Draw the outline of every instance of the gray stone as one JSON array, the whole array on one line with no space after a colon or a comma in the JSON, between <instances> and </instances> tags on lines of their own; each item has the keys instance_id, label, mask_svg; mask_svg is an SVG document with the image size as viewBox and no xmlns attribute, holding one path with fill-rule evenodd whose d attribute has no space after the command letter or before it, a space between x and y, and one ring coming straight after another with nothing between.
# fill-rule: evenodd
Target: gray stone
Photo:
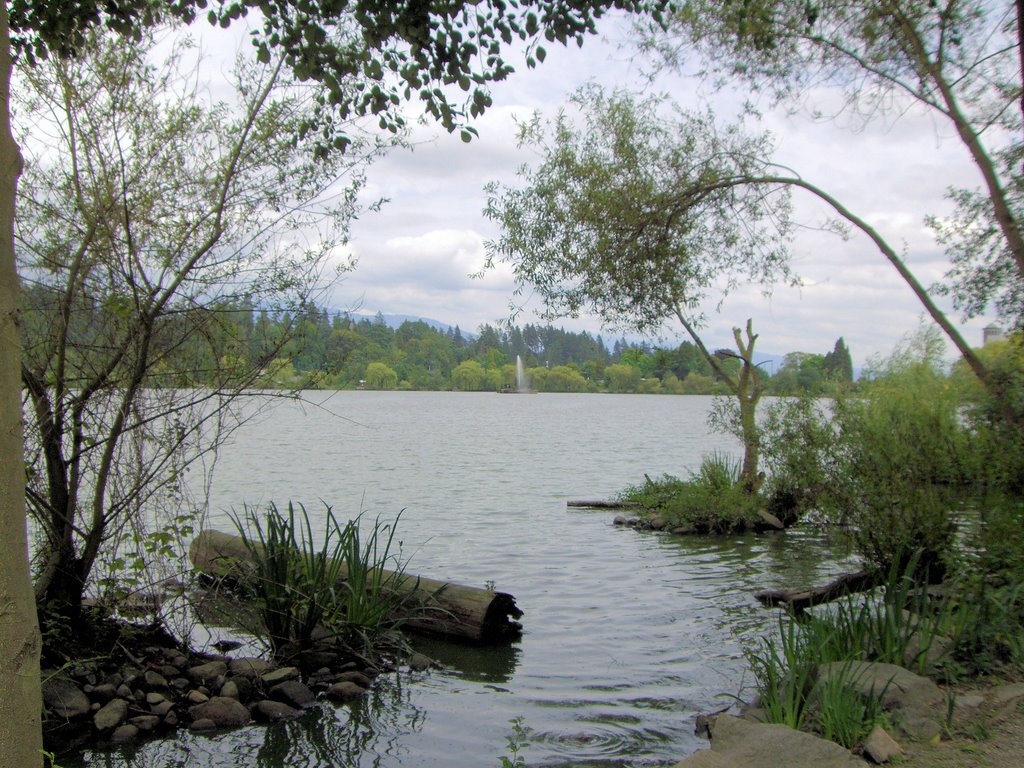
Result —
<instances>
[{"instance_id":1,"label":"gray stone","mask_svg":"<svg viewBox=\"0 0 1024 768\"><path fill-rule=\"evenodd\" d=\"M360 698L366 694L366 690L353 682L347 681L334 683L326 692L326 696L331 699L336 701L347 702Z\"/></svg>"},{"instance_id":2,"label":"gray stone","mask_svg":"<svg viewBox=\"0 0 1024 768\"><path fill-rule=\"evenodd\" d=\"M260 677L261 681L265 686L270 687L285 681L297 679L300 675L299 671L296 667L290 666L286 666L264 674Z\"/></svg>"},{"instance_id":3,"label":"gray stone","mask_svg":"<svg viewBox=\"0 0 1024 768\"><path fill-rule=\"evenodd\" d=\"M163 690L168 688L168 681L163 675L153 670L146 670L144 677L145 684L152 689L159 689Z\"/></svg>"},{"instance_id":4,"label":"gray stone","mask_svg":"<svg viewBox=\"0 0 1024 768\"><path fill-rule=\"evenodd\" d=\"M91 705L89 699L77 684L65 679L55 677L51 677L42 684L42 694L49 716L69 720L82 717L91 712Z\"/></svg>"},{"instance_id":5,"label":"gray stone","mask_svg":"<svg viewBox=\"0 0 1024 768\"><path fill-rule=\"evenodd\" d=\"M134 725L141 732L150 732L155 730L160 724L160 717L153 715L139 715L129 719L129 724Z\"/></svg>"},{"instance_id":6,"label":"gray stone","mask_svg":"<svg viewBox=\"0 0 1024 768\"><path fill-rule=\"evenodd\" d=\"M844 681L846 686L866 697L879 697L882 707L894 715L894 719L904 734L914 740L929 741L941 733L940 719L945 713L945 696L934 682L896 665L865 662L835 662L820 667L818 685L839 675Z\"/></svg>"},{"instance_id":7,"label":"gray stone","mask_svg":"<svg viewBox=\"0 0 1024 768\"><path fill-rule=\"evenodd\" d=\"M253 713L256 718L265 722L277 722L294 719L302 715L301 710L290 706L283 702L264 699L258 702Z\"/></svg>"},{"instance_id":8,"label":"gray stone","mask_svg":"<svg viewBox=\"0 0 1024 768\"><path fill-rule=\"evenodd\" d=\"M758 723L727 715L721 715L715 720L712 732L711 750L700 751L676 764L676 768L780 768L863 768L864 764L843 747L812 735L789 728L783 725Z\"/></svg>"},{"instance_id":9,"label":"gray stone","mask_svg":"<svg viewBox=\"0 0 1024 768\"><path fill-rule=\"evenodd\" d=\"M351 682L365 689L371 687L372 681L368 676L361 672L353 670L338 674L336 678L336 682Z\"/></svg>"},{"instance_id":10,"label":"gray stone","mask_svg":"<svg viewBox=\"0 0 1024 768\"><path fill-rule=\"evenodd\" d=\"M150 706L158 704L167 700L166 696L160 693L156 692L151 692L145 695L145 702Z\"/></svg>"},{"instance_id":11,"label":"gray stone","mask_svg":"<svg viewBox=\"0 0 1024 768\"><path fill-rule=\"evenodd\" d=\"M433 660L423 654L418 653L414 653L408 660L409 667L414 671L421 672L430 669L434 664Z\"/></svg>"},{"instance_id":12,"label":"gray stone","mask_svg":"<svg viewBox=\"0 0 1024 768\"><path fill-rule=\"evenodd\" d=\"M150 706L150 712L155 715L161 717L165 717L172 712L174 705L172 701L165 700Z\"/></svg>"},{"instance_id":13,"label":"gray stone","mask_svg":"<svg viewBox=\"0 0 1024 768\"><path fill-rule=\"evenodd\" d=\"M964 694L956 697L955 702L956 709L968 709L975 710L984 704L985 700L983 696L978 694Z\"/></svg>"},{"instance_id":14,"label":"gray stone","mask_svg":"<svg viewBox=\"0 0 1024 768\"><path fill-rule=\"evenodd\" d=\"M172 710L165 714L162 721L164 724L171 728L177 727L179 721L176 713Z\"/></svg>"},{"instance_id":15,"label":"gray stone","mask_svg":"<svg viewBox=\"0 0 1024 768\"><path fill-rule=\"evenodd\" d=\"M98 685L94 687L90 694L90 698L105 704L117 696L117 687L109 682L107 683Z\"/></svg>"},{"instance_id":16,"label":"gray stone","mask_svg":"<svg viewBox=\"0 0 1024 768\"><path fill-rule=\"evenodd\" d=\"M901 755L903 751L900 746L881 725L876 725L863 744L863 752L871 761L877 764L883 764Z\"/></svg>"},{"instance_id":17,"label":"gray stone","mask_svg":"<svg viewBox=\"0 0 1024 768\"><path fill-rule=\"evenodd\" d=\"M210 697L197 690L190 690L186 696L186 701L192 704L202 704L209 700Z\"/></svg>"},{"instance_id":18,"label":"gray stone","mask_svg":"<svg viewBox=\"0 0 1024 768\"><path fill-rule=\"evenodd\" d=\"M133 693L130 687L126 683L122 683L117 687L116 692L116 696L123 698L128 699L133 697Z\"/></svg>"},{"instance_id":19,"label":"gray stone","mask_svg":"<svg viewBox=\"0 0 1024 768\"><path fill-rule=\"evenodd\" d=\"M239 676L251 678L261 676L269 672L273 669L274 665L267 661L257 658L239 658L231 660L228 664L228 670L232 676Z\"/></svg>"},{"instance_id":20,"label":"gray stone","mask_svg":"<svg viewBox=\"0 0 1024 768\"><path fill-rule=\"evenodd\" d=\"M230 727L235 727L247 724L250 720L249 710L238 701L225 697L213 697L209 701L189 707L189 713L193 721L211 719L217 728Z\"/></svg>"},{"instance_id":21,"label":"gray stone","mask_svg":"<svg viewBox=\"0 0 1024 768\"><path fill-rule=\"evenodd\" d=\"M97 730L101 732L112 731L124 722L127 718L129 706L128 702L123 699L114 698L95 713L93 717L93 721Z\"/></svg>"},{"instance_id":22,"label":"gray stone","mask_svg":"<svg viewBox=\"0 0 1024 768\"><path fill-rule=\"evenodd\" d=\"M189 670L188 675L192 680L202 685L208 685L219 678L226 675L228 668L226 663L222 661L213 661L193 667Z\"/></svg>"},{"instance_id":23,"label":"gray stone","mask_svg":"<svg viewBox=\"0 0 1024 768\"><path fill-rule=\"evenodd\" d=\"M310 706L315 702L315 697L312 691L304 684L296 680L288 680L270 688L267 695L272 699L284 702L294 707L303 708Z\"/></svg>"},{"instance_id":24,"label":"gray stone","mask_svg":"<svg viewBox=\"0 0 1024 768\"><path fill-rule=\"evenodd\" d=\"M1005 704L1020 698L1024 697L1024 683L1014 683L1012 684L1002 685L992 689L991 694L993 701L998 704Z\"/></svg>"},{"instance_id":25,"label":"gray stone","mask_svg":"<svg viewBox=\"0 0 1024 768\"><path fill-rule=\"evenodd\" d=\"M117 744L126 743L134 740L138 737L139 730L137 726L130 724L126 724L118 727L111 735L111 742Z\"/></svg>"},{"instance_id":26,"label":"gray stone","mask_svg":"<svg viewBox=\"0 0 1024 768\"><path fill-rule=\"evenodd\" d=\"M240 700L240 693L237 684L232 680L227 680L220 688L219 695L223 697L231 698L236 700Z\"/></svg>"}]
</instances>

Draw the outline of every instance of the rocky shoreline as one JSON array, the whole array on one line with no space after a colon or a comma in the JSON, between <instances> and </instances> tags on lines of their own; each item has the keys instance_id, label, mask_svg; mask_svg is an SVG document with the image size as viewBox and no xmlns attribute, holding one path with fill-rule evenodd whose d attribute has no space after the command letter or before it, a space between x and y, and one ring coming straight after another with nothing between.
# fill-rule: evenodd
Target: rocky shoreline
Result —
<instances>
[{"instance_id":1,"label":"rocky shoreline","mask_svg":"<svg viewBox=\"0 0 1024 768\"><path fill-rule=\"evenodd\" d=\"M377 676L396 668L388 662L369 663L344 652L331 642L322 642L296 654L281 665L253 656L212 655L185 651L172 644L146 644L129 651L122 646L117 656L74 663L57 670L44 670L42 687L45 707L44 732L48 750L59 753L89 745L116 745L172 735L180 729L203 733L256 723L273 723L297 718L308 708L324 700L341 705L363 698ZM412 670L423 671L432 665L430 658L414 653L403 662Z\"/></svg>"}]
</instances>

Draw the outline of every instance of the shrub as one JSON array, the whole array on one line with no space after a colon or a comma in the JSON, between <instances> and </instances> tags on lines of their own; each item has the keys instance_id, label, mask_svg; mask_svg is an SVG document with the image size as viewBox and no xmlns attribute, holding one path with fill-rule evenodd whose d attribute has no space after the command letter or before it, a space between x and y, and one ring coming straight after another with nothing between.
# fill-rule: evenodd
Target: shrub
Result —
<instances>
[{"instance_id":1,"label":"shrub","mask_svg":"<svg viewBox=\"0 0 1024 768\"><path fill-rule=\"evenodd\" d=\"M645 478L644 485L627 488L620 496L623 501L636 503L652 514L660 518L671 528L683 527L709 533L727 533L746 530L761 521L757 511L758 498L746 492L740 482L741 469L739 462L723 454L716 453L704 458L699 471L687 481L668 475L656 480Z\"/></svg>"}]
</instances>

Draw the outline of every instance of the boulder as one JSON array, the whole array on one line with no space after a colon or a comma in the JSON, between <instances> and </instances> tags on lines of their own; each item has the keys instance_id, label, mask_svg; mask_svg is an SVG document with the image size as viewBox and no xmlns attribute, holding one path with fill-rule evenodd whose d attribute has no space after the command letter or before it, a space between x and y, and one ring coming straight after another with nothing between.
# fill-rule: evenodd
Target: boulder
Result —
<instances>
[{"instance_id":1,"label":"boulder","mask_svg":"<svg viewBox=\"0 0 1024 768\"><path fill-rule=\"evenodd\" d=\"M307 686L297 680L288 680L270 688L268 692L269 698L283 702L297 708L305 708L315 703L315 695Z\"/></svg>"},{"instance_id":2,"label":"boulder","mask_svg":"<svg viewBox=\"0 0 1024 768\"><path fill-rule=\"evenodd\" d=\"M413 653L408 660L408 664L411 670L419 672L425 671L431 668L434 664L433 660L423 654L417 653Z\"/></svg>"},{"instance_id":3,"label":"boulder","mask_svg":"<svg viewBox=\"0 0 1024 768\"><path fill-rule=\"evenodd\" d=\"M294 719L302 715L302 711L283 702L264 699L257 703L253 713L254 717L265 722L277 722Z\"/></svg>"},{"instance_id":4,"label":"boulder","mask_svg":"<svg viewBox=\"0 0 1024 768\"><path fill-rule=\"evenodd\" d=\"M360 698L366 694L366 689L361 687L354 682L346 681L334 683L326 692L327 697L334 701L347 702L353 701Z\"/></svg>"},{"instance_id":5,"label":"boulder","mask_svg":"<svg viewBox=\"0 0 1024 768\"><path fill-rule=\"evenodd\" d=\"M236 700L225 697L213 697L207 702L189 707L189 713L193 721L211 720L216 728L235 727L245 725L251 720L248 709Z\"/></svg>"},{"instance_id":6,"label":"boulder","mask_svg":"<svg viewBox=\"0 0 1024 768\"><path fill-rule=\"evenodd\" d=\"M216 730L217 726L213 720L208 718L202 718L195 720L190 724L189 729L193 732L207 732Z\"/></svg>"},{"instance_id":7,"label":"boulder","mask_svg":"<svg viewBox=\"0 0 1024 768\"><path fill-rule=\"evenodd\" d=\"M132 718L128 721L130 725L134 725L140 732L150 732L155 730L159 725L161 721L159 717L155 715L139 715Z\"/></svg>"},{"instance_id":8,"label":"boulder","mask_svg":"<svg viewBox=\"0 0 1024 768\"><path fill-rule=\"evenodd\" d=\"M274 668L273 664L262 659L245 657L245 658L232 659L228 664L228 670L232 676L252 678L261 676L269 672Z\"/></svg>"},{"instance_id":9,"label":"boulder","mask_svg":"<svg viewBox=\"0 0 1024 768\"><path fill-rule=\"evenodd\" d=\"M219 695L223 697L231 698L236 700L240 700L240 694L238 686L235 681L229 679L220 687Z\"/></svg>"},{"instance_id":10,"label":"boulder","mask_svg":"<svg viewBox=\"0 0 1024 768\"><path fill-rule=\"evenodd\" d=\"M69 720L85 716L91 712L91 705L88 698L78 685L66 679L51 677L42 684L42 696L49 715L53 717Z\"/></svg>"},{"instance_id":11,"label":"boulder","mask_svg":"<svg viewBox=\"0 0 1024 768\"><path fill-rule=\"evenodd\" d=\"M351 682L364 689L368 689L372 684L371 679L363 673L358 671L353 670L351 671L343 672L337 675L335 682Z\"/></svg>"},{"instance_id":12,"label":"boulder","mask_svg":"<svg viewBox=\"0 0 1024 768\"><path fill-rule=\"evenodd\" d=\"M879 697L882 707L892 714L901 731L910 738L921 741L931 740L941 733L941 718L945 713L945 695L933 681L896 665L881 663L846 661L823 665L819 671L818 685L839 675L846 686L864 696Z\"/></svg>"},{"instance_id":13,"label":"boulder","mask_svg":"<svg viewBox=\"0 0 1024 768\"><path fill-rule=\"evenodd\" d=\"M158 689L163 690L168 688L168 680L160 673L150 669L145 671L144 678L145 685L152 689Z\"/></svg>"},{"instance_id":14,"label":"boulder","mask_svg":"<svg viewBox=\"0 0 1024 768\"><path fill-rule=\"evenodd\" d=\"M117 696L117 688L113 683L107 683L98 685L93 688L89 695L92 700L105 704Z\"/></svg>"},{"instance_id":15,"label":"boulder","mask_svg":"<svg viewBox=\"0 0 1024 768\"><path fill-rule=\"evenodd\" d=\"M271 687L285 681L297 679L300 675L299 670L293 666L285 666L261 675L260 679L264 686Z\"/></svg>"},{"instance_id":16,"label":"boulder","mask_svg":"<svg viewBox=\"0 0 1024 768\"><path fill-rule=\"evenodd\" d=\"M123 699L115 698L110 701L101 708L94 714L93 719L94 724L97 730L101 732L112 731L120 725L126 720L128 714L129 706L128 702Z\"/></svg>"},{"instance_id":17,"label":"boulder","mask_svg":"<svg viewBox=\"0 0 1024 768\"><path fill-rule=\"evenodd\" d=\"M783 725L758 723L727 715L721 715L715 720L712 730L711 749L698 752L676 764L676 768L778 768L783 765L787 768L864 768L864 764L844 748L834 743Z\"/></svg>"},{"instance_id":18,"label":"boulder","mask_svg":"<svg viewBox=\"0 0 1024 768\"><path fill-rule=\"evenodd\" d=\"M201 685L209 685L212 683L218 683L215 687L219 687L218 678L225 676L228 670L227 664L222 661L213 661L190 668L188 675L192 680Z\"/></svg>"}]
</instances>

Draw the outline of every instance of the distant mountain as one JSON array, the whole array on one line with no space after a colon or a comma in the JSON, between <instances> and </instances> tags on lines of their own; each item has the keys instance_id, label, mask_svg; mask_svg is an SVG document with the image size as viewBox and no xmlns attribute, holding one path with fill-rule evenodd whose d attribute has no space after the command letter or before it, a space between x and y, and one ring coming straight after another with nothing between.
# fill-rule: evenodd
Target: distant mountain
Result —
<instances>
[{"instance_id":1,"label":"distant mountain","mask_svg":"<svg viewBox=\"0 0 1024 768\"><path fill-rule=\"evenodd\" d=\"M380 314L385 324L392 329L396 329L406 322L422 322L434 329L446 333L456 327L454 326L431 318L415 315L378 313L363 311L329 310L332 315L336 313L347 314L355 320L368 319L372 321ZM478 335L460 327L460 332L463 338L472 340L478 338Z\"/></svg>"}]
</instances>

